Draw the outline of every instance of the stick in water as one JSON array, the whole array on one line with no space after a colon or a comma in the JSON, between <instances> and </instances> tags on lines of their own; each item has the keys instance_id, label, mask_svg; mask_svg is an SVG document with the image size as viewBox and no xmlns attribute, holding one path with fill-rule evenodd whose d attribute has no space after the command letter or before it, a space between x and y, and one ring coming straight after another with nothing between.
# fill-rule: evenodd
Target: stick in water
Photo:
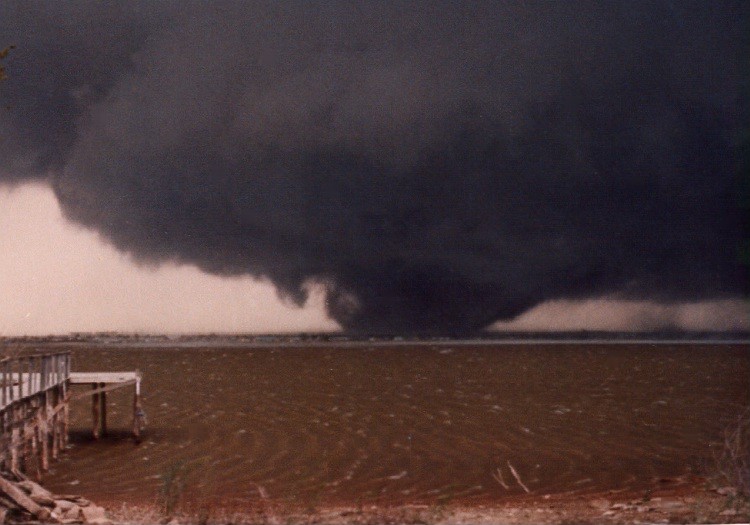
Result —
<instances>
[{"instance_id":1,"label":"stick in water","mask_svg":"<svg viewBox=\"0 0 750 525\"><path fill-rule=\"evenodd\" d=\"M509 490L509 487L506 482L505 482L500 468L498 466L495 473L492 473L492 477L506 490Z\"/></svg>"},{"instance_id":2,"label":"stick in water","mask_svg":"<svg viewBox=\"0 0 750 525\"><path fill-rule=\"evenodd\" d=\"M522 481L520 477L514 468L510 463L509 460L507 463L512 474L520 486L524 489L526 493L530 493L531 492Z\"/></svg>"},{"instance_id":3,"label":"stick in water","mask_svg":"<svg viewBox=\"0 0 750 525\"><path fill-rule=\"evenodd\" d=\"M267 492L263 486L259 484L254 482L249 482L253 485L254 485L257 491L262 499L268 499L269 497Z\"/></svg>"}]
</instances>

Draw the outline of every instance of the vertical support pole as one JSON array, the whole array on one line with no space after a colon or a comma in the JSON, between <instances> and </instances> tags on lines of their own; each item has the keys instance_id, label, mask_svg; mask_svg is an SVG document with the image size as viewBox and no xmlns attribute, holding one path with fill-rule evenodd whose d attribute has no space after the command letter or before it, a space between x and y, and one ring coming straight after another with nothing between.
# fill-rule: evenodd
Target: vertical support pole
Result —
<instances>
[{"instance_id":1,"label":"vertical support pole","mask_svg":"<svg viewBox=\"0 0 750 525\"><path fill-rule=\"evenodd\" d=\"M5 471L9 470L8 458L9 444L8 439L9 433L7 425L7 419L8 411L4 409L0 415L0 444L3 446L0 449L0 467Z\"/></svg>"},{"instance_id":2,"label":"vertical support pole","mask_svg":"<svg viewBox=\"0 0 750 525\"><path fill-rule=\"evenodd\" d=\"M34 357L28 357L26 364L27 371L26 382L26 391L25 395L28 397L33 395L33 369Z\"/></svg>"},{"instance_id":3,"label":"vertical support pole","mask_svg":"<svg viewBox=\"0 0 750 525\"><path fill-rule=\"evenodd\" d=\"M46 389L42 394L43 407L40 408L39 417L39 424L41 444L41 458L42 470L45 472L49 470L49 437L48 420L50 411L49 402L49 393Z\"/></svg>"},{"instance_id":4,"label":"vertical support pole","mask_svg":"<svg viewBox=\"0 0 750 525\"><path fill-rule=\"evenodd\" d=\"M92 395L92 415L93 439L99 439L101 435L100 402L100 393L96 393ZM98 383L92 383L92 389L95 390L98 388Z\"/></svg>"},{"instance_id":5,"label":"vertical support pole","mask_svg":"<svg viewBox=\"0 0 750 525\"><path fill-rule=\"evenodd\" d=\"M31 393L36 394L39 390L39 381L41 377L40 373L38 373L41 367L41 357L35 356L31 362L32 368L32 372L30 376Z\"/></svg>"},{"instance_id":6,"label":"vertical support pole","mask_svg":"<svg viewBox=\"0 0 750 525\"><path fill-rule=\"evenodd\" d=\"M62 397L64 405L62 412L61 430L62 436L62 447L64 448L68 447L69 437L70 400L71 395L68 388L69 382L69 361L70 355L65 355L65 378L61 385Z\"/></svg>"},{"instance_id":7,"label":"vertical support pole","mask_svg":"<svg viewBox=\"0 0 750 525\"><path fill-rule=\"evenodd\" d=\"M19 472L24 469L25 453L24 415L23 403L19 398L16 403L16 417L15 421L16 433L17 463L18 467L17 468Z\"/></svg>"},{"instance_id":8,"label":"vertical support pole","mask_svg":"<svg viewBox=\"0 0 750 525\"><path fill-rule=\"evenodd\" d=\"M15 383L16 387L16 391L14 399L19 400L22 396L22 390L21 392L22 384L22 364L20 358L16 363L16 381Z\"/></svg>"},{"instance_id":9,"label":"vertical support pole","mask_svg":"<svg viewBox=\"0 0 750 525\"><path fill-rule=\"evenodd\" d=\"M134 396L133 401L133 434L136 444L141 443L141 424L142 410L140 396L140 383L141 379L139 375L137 375L136 379Z\"/></svg>"},{"instance_id":10,"label":"vertical support pole","mask_svg":"<svg viewBox=\"0 0 750 525\"><path fill-rule=\"evenodd\" d=\"M15 473L19 471L20 464L19 457L20 442L19 417L17 404L12 407L11 418L11 433L10 454L11 472Z\"/></svg>"},{"instance_id":11,"label":"vertical support pole","mask_svg":"<svg viewBox=\"0 0 750 525\"><path fill-rule=\"evenodd\" d=\"M47 379L47 366L48 358L49 357L45 356L41 358L40 369L40 388L43 392L48 387Z\"/></svg>"},{"instance_id":12,"label":"vertical support pole","mask_svg":"<svg viewBox=\"0 0 750 525\"><path fill-rule=\"evenodd\" d=\"M21 452L20 456L21 466L21 471L28 471L30 464L29 457L30 459L30 439L28 425L28 399L19 401L21 413L19 423L21 435Z\"/></svg>"},{"instance_id":13,"label":"vertical support pole","mask_svg":"<svg viewBox=\"0 0 750 525\"><path fill-rule=\"evenodd\" d=\"M40 400L39 394L35 394L29 401L29 413L27 417L28 440L30 441L30 453L26 469L29 474L32 466L37 480L41 480L42 473L41 464L41 450L39 437L40 429L38 424L41 411Z\"/></svg>"},{"instance_id":14,"label":"vertical support pole","mask_svg":"<svg viewBox=\"0 0 750 525\"><path fill-rule=\"evenodd\" d=\"M59 431L58 427L59 411L56 411L50 419L49 424L51 428L52 454L52 458L56 460L58 458L59 450ZM57 406L60 402L59 385L57 385L50 390L52 396L52 400L53 412L57 410Z\"/></svg>"},{"instance_id":15,"label":"vertical support pole","mask_svg":"<svg viewBox=\"0 0 750 525\"><path fill-rule=\"evenodd\" d=\"M21 398L28 396L30 391L30 386L31 386L29 382L31 377L30 370L30 358L25 358L22 363L21 372Z\"/></svg>"},{"instance_id":16,"label":"vertical support pole","mask_svg":"<svg viewBox=\"0 0 750 525\"><path fill-rule=\"evenodd\" d=\"M7 394L6 396L8 385L8 376L7 371L8 365L7 361L2 361L2 378L1 376L2 383L2 391L0 394L0 402L3 408L5 408L7 404Z\"/></svg>"},{"instance_id":17,"label":"vertical support pole","mask_svg":"<svg viewBox=\"0 0 750 525\"><path fill-rule=\"evenodd\" d=\"M99 395L100 409L99 408L100 416L100 433L102 437L107 436L107 409L106 405L107 393L102 391ZM104 383L99 383L99 388L104 388L106 384Z\"/></svg>"}]
</instances>

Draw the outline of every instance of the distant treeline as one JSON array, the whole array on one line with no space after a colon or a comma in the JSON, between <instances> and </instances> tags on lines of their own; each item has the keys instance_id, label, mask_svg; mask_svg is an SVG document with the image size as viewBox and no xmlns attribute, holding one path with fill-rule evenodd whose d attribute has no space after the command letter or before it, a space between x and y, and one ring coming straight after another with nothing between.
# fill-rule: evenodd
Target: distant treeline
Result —
<instances>
[{"instance_id":1,"label":"distant treeline","mask_svg":"<svg viewBox=\"0 0 750 525\"><path fill-rule=\"evenodd\" d=\"M218 333L177 335L105 332L79 332L62 335L0 337L0 345L25 344L55 344L88 343L110 344L117 343L150 344L162 345L206 342L207 343L225 342L235 344L289 344L359 342L440 342L466 340L491 341L551 341L573 341L588 340L621 342L634 341L735 341L750 342L750 332L745 331L725 332L691 331L616 332L606 331L584 331L524 332L493 332L489 331L451 336L362 334L349 334L337 332L317 333L308 333L224 334Z\"/></svg>"}]
</instances>

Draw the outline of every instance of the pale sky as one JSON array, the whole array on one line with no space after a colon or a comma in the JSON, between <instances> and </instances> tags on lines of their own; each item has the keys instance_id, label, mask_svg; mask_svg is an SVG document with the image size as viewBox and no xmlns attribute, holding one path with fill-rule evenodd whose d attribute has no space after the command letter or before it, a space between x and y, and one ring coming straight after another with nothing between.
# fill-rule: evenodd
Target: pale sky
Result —
<instances>
[{"instance_id":1,"label":"pale sky","mask_svg":"<svg viewBox=\"0 0 750 525\"><path fill-rule=\"evenodd\" d=\"M64 219L54 194L46 185L27 184L13 188L0 186L0 336L62 334L78 331L109 331L167 333L323 331L339 330L338 324L326 316L322 292L314 291L303 309L280 301L271 284L248 277L231 278L208 275L191 266L142 267L102 241L96 233L73 225ZM749 330L750 326L747 304L737 300L665 305L642 302L599 299L586 301L549 301L527 312L514 321L496 323L493 327L500 330L597 330L657 329L666 326L685 329L710 330Z\"/></svg>"},{"instance_id":2,"label":"pale sky","mask_svg":"<svg viewBox=\"0 0 750 525\"><path fill-rule=\"evenodd\" d=\"M271 284L249 278L224 278L208 275L191 266L139 267L123 254L102 242L96 233L82 229L65 221L52 191L44 185L24 185L14 189L0 188L0 335L38 335L79 331L124 331L181 333L188 332L267 332L336 330L339 326L325 315L322 295L313 293L305 308L284 304L277 296Z\"/></svg>"}]
</instances>

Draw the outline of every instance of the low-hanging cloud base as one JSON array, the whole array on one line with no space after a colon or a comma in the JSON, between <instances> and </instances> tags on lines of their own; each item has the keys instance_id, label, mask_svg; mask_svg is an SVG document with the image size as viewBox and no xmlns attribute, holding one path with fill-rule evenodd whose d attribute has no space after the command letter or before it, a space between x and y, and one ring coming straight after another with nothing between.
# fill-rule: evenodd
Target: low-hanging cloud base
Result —
<instances>
[{"instance_id":1,"label":"low-hanging cloud base","mask_svg":"<svg viewBox=\"0 0 750 525\"><path fill-rule=\"evenodd\" d=\"M29 184L0 192L0 277L0 336L40 336L78 332L104 332L188 334L203 333L226 334L251 333L328 332L341 330L337 323L326 315L324 291L313 286L307 303L302 308L279 301L272 284L244 277L224 278L207 275L190 266L142 267L117 252L93 232L83 230L65 221L51 188L40 184ZM750 304L741 300L705 301L695 303L657 304L650 301L625 301L613 299L546 302L526 312L514 320L494 323L487 329L492 332L638 331L642 332L685 331L750 331Z\"/></svg>"},{"instance_id":2,"label":"low-hanging cloud base","mask_svg":"<svg viewBox=\"0 0 750 525\"><path fill-rule=\"evenodd\" d=\"M747 274L739 259L746 238L742 175L747 172L747 77L741 60L749 9L747 2L580 2L395 3L333 2L324 4L85 2L43 4L9 1L0 6L0 34L16 43L0 93L6 107L0 125L0 184L40 179L51 184L66 218L90 228L141 264L188 264L219 276L252 276L270 281L284 298L304 305L311 282L325 289L327 314L346 330L364 333L470 333L552 301L610 297L663 303L739 300L747 291Z\"/></svg>"}]
</instances>

